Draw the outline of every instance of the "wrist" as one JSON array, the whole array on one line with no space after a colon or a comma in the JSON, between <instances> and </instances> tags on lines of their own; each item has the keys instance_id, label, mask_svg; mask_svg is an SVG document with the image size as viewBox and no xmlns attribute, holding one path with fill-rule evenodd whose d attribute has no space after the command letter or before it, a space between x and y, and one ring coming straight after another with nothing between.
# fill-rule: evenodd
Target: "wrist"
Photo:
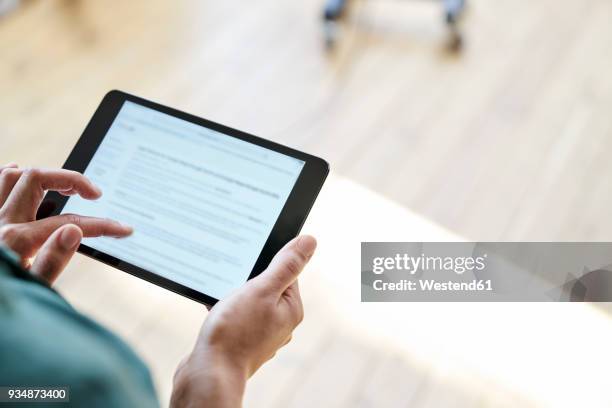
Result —
<instances>
[{"instance_id":1,"label":"wrist","mask_svg":"<svg viewBox=\"0 0 612 408\"><path fill-rule=\"evenodd\" d=\"M174 385L171 402L171 407L187 407L204 406L228 408L241 407L248 376L247 370L235 363L232 359L212 350L194 350L184 363L180 365L175 374Z\"/></svg>"}]
</instances>

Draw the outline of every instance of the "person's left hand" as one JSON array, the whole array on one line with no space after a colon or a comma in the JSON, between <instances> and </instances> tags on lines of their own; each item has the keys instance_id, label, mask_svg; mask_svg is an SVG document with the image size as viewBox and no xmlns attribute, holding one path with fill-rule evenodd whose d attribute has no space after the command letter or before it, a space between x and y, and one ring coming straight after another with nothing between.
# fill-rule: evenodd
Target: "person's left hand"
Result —
<instances>
[{"instance_id":1,"label":"person's left hand","mask_svg":"<svg viewBox=\"0 0 612 408\"><path fill-rule=\"evenodd\" d=\"M20 169L14 164L0 166L0 242L18 254L24 267L29 269L35 275L51 284L63 270L76 251L82 238L104 236L124 237L132 234L132 228L111 220L70 214L63 214L36 221L36 214L46 191L57 191L64 195L73 195L77 194L86 199L98 199L103 192L83 175L77 172L65 170Z\"/></svg>"}]
</instances>

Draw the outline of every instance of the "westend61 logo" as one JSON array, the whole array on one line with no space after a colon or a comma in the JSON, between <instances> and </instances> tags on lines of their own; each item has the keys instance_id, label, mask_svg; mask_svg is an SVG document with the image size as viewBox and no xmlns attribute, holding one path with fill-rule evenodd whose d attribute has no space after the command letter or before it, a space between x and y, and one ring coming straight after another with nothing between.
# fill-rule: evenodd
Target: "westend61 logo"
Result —
<instances>
[{"instance_id":1,"label":"westend61 logo","mask_svg":"<svg viewBox=\"0 0 612 408\"><path fill-rule=\"evenodd\" d=\"M436 270L453 271L460 275L468 271L481 271L485 269L485 260L488 254L476 257L454 257L426 256L423 254L417 257L405 253L403 254L397 254L393 257L377 257L373 258L372 271L375 274L382 274L386 271L393 270L403 270L413 275L419 270L428 271Z\"/></svg>"},{"instance_id":2,"label":"westend61 logo","mask_svg":"<svg viewBox=\"0 0 612 408\"><path fill-rule=\"evenodd\" d=\"M612 242L483 242L432 242L428 243L392 242L363 242L361 246L361 299L365 302L442 301L612 301Z\"/></svg>"},{"instance_id":3,"label":"westend61 logo","mask_svg":"<svg viewBox=\"0 0 612 408\"><path fill-rule=\"evenodd\" d=\"M455 257L427 256L423 253L418 256L413 256L406 253L398 253L391 257L373 257L372 262L372 273L379 275L393 271L398 271L413 276L418 272L426 276L424 272L451 272L462 276L465 272L482 271L486 268L485 261L487 254L480 256L459 256ZM382 279L375 279L372 283L372 288L376 291L474 291L492 290L492 280L472 279L466 282L456 282L451 279L440 280L439 277L434 276L427 278L420 277L415 280L403 279L387 282Z\"/></svg>"}]
</instances>

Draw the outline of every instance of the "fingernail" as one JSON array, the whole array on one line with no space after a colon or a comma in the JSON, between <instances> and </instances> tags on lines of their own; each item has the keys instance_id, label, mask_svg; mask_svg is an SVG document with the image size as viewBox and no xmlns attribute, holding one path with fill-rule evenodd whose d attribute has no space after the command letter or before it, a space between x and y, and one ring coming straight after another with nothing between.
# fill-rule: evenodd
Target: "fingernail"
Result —
<instances>
[{"instance_id":1,"label":"fingernail","mask_svg":"<svg viewBox=\"0 0 612 408\"><path fill-rule=\"evenodd\" d=\"M68 250L72 249L77 246L80 242L82 235L78 228L79 227L67 227L60 233L60 244L64 249Z\"/></svg>"},{"instance_id":2,"label":"fingernail","mask_svg":"<svg viewBox=\"0 0 612 408\"><path fill-rule=\"evenodd\" d=\"M121 223L117 222L117 223L120 227L121 228L125 231L127 235L131 235L133 233L134 229L133 227L126 224Z\"/></svg>"},{"instance_id":3,"label":"fingernail","mask_svg":"<svg viewBox=\"0 0 612 408\"><path fill-rule=\"evenodd\" d=\"M97 195L102 196L102 192L101 188L94 184L94 186L93 184L94 190L95 190Z\"/></svg>"},{"instance_id":4,"label":"fingernail","mask_svg":"<svg viewBox=\"0 0 612 408\"><path fill-rule=\"evenodd\" d=\"M317 244L317 243L314 237L307 235L303 235L305 236L301 236L298 242L298 245L303 254L307 256L312 256L316 248Z\"/></svg>"}]
</instances>

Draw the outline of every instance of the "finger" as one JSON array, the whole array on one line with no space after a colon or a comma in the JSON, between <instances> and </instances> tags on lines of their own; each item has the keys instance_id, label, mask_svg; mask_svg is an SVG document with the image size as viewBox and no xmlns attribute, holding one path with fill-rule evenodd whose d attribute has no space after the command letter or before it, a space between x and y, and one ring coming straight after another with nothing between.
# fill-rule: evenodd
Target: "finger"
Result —
<instances>
[{"instance_id":1,"label":"finger","mask_svg":"<svg viewBox=\"0 0 612 408\"><path fill-rule=\"evenodd\" d=\"M64 191L59 191L60 194L66 196L73 196L79 193L74 189L70 189L72 190Z\"/></svg>"},{"instance_id":2,"label":"finger","mask_svg":"<svg viewBox=\"0 0 612 408\"><path fill-rule=\"evenodd\" d=\"M271 290L277 291L279 295L294 283L304 267L312 256L316 248L316 241L312 236L304 235L296 238L291 241L277 253L266 270L259 275L256 279L265 287Z\"/></svg>"},{"instance_id":3,"label":"finger","mask_svg":"<svg viewBox=\"0 0 612 408\"><path fill-rule=\"evenodd\" d=\"M12 162L5 165L1 166L0 167L0 172L1 174L3 170L9 168L16 168L19 166L16 163Z\"/></svg>"},{"instance_id":4,"label":"finger","mask_svg":"<svg viewBox=\"0 0 612 408\"><path fill-rule=\"evenodd\" d=\"M58 229L49 237L40 250L31 268L32 273L51 284L56 280L59 275L64 269L76 251L83 236L82 230L75 225L69 224Z\"/></svg>"},{"instance_id":5,"label":"finger","mask_svg":"<svg viewBox=\"0 0 612 408\"><path fill-rule=\"evenodd\" d=\"M25 169L7 198L3 210L3 215L10 222L26 222L34 218L37 209L43 197L45 191L49 190L54 191L67 191L74 190L81 196L86 199L95 199L101 197L101 190L97 187L86 177L78 172L63 169L57 170Z\"/></svg>"},{"instance_id":6,"label":"finger","mask_svg":"<svg viewBox=\"0 0 612 408\"><path fill-rule=\"evenodd\" d=\"M22 170L16 168L9 167L1 169L3 170L0 173L0 207L2 207L6 201L22 173Z\"/></svg>"},{"instance_id":7,"label":"finger","mask_svg":"<svg viewBox=\"0 0 612 408\"><path fill-rule=\"evenodd\" d=\"M299 280L296 279L283 293L283 296L290 298L298 298L300 297L299 284Z\"/></svg>"},{"instance_id":8,"label":"finger","mask_svg":"<svg viewBox=\"0 0 612 408\"><path fill-rule=\"evenodd\" d=\"M300 308L302 308L302 301L300 292L299 288L299 284L298 280L295 280L283 293L283 297L285 298Z\"/></svg>"},{"instance_id":9,"label":"finger","mask_svg":"<svg viewBox=\"0 0 612 408\"><path fill-rule=\"evenodd\" d=\"M14 251L24 257L32 256L48 238L52 234L58 229L66 225L71 224L77 225L81 230L84 237L93 237L108 236L120 238L130 235L133 231L131 227L124 225L112 220L100 218L82 216L71 214L63 214L61 215L27 223L9 225L11 229L5 228L5 236L6 244Z\"/></svg>"},{"instance_id":10,"label":"finger","mask_svg":"<svg viewBox=\"0 0 612 408\"><path fill-rule=\"evenodd\" d=\"M82 231L84 237L95 237L106 236L119 238L128 236L133 233L133 228L110 219L84 216L73 214L63 214L24 224L34 226L39 236L49 236L55 230L64 225L71 224L77 225Z\"/></svg>"},{"instance_id":11,"label":"finger","mask_svg":"<svg viewBox=\"0 0 612 408\"><path fill-rule=\"evenodd\" d=\"M288 310L296 326L301 323L304 317L304 308L303 303L299 289L298 279L289 286L285 291L281 297L279 301L280 302L284 300L289 306Z\"/></svg>"}]
</instances>

